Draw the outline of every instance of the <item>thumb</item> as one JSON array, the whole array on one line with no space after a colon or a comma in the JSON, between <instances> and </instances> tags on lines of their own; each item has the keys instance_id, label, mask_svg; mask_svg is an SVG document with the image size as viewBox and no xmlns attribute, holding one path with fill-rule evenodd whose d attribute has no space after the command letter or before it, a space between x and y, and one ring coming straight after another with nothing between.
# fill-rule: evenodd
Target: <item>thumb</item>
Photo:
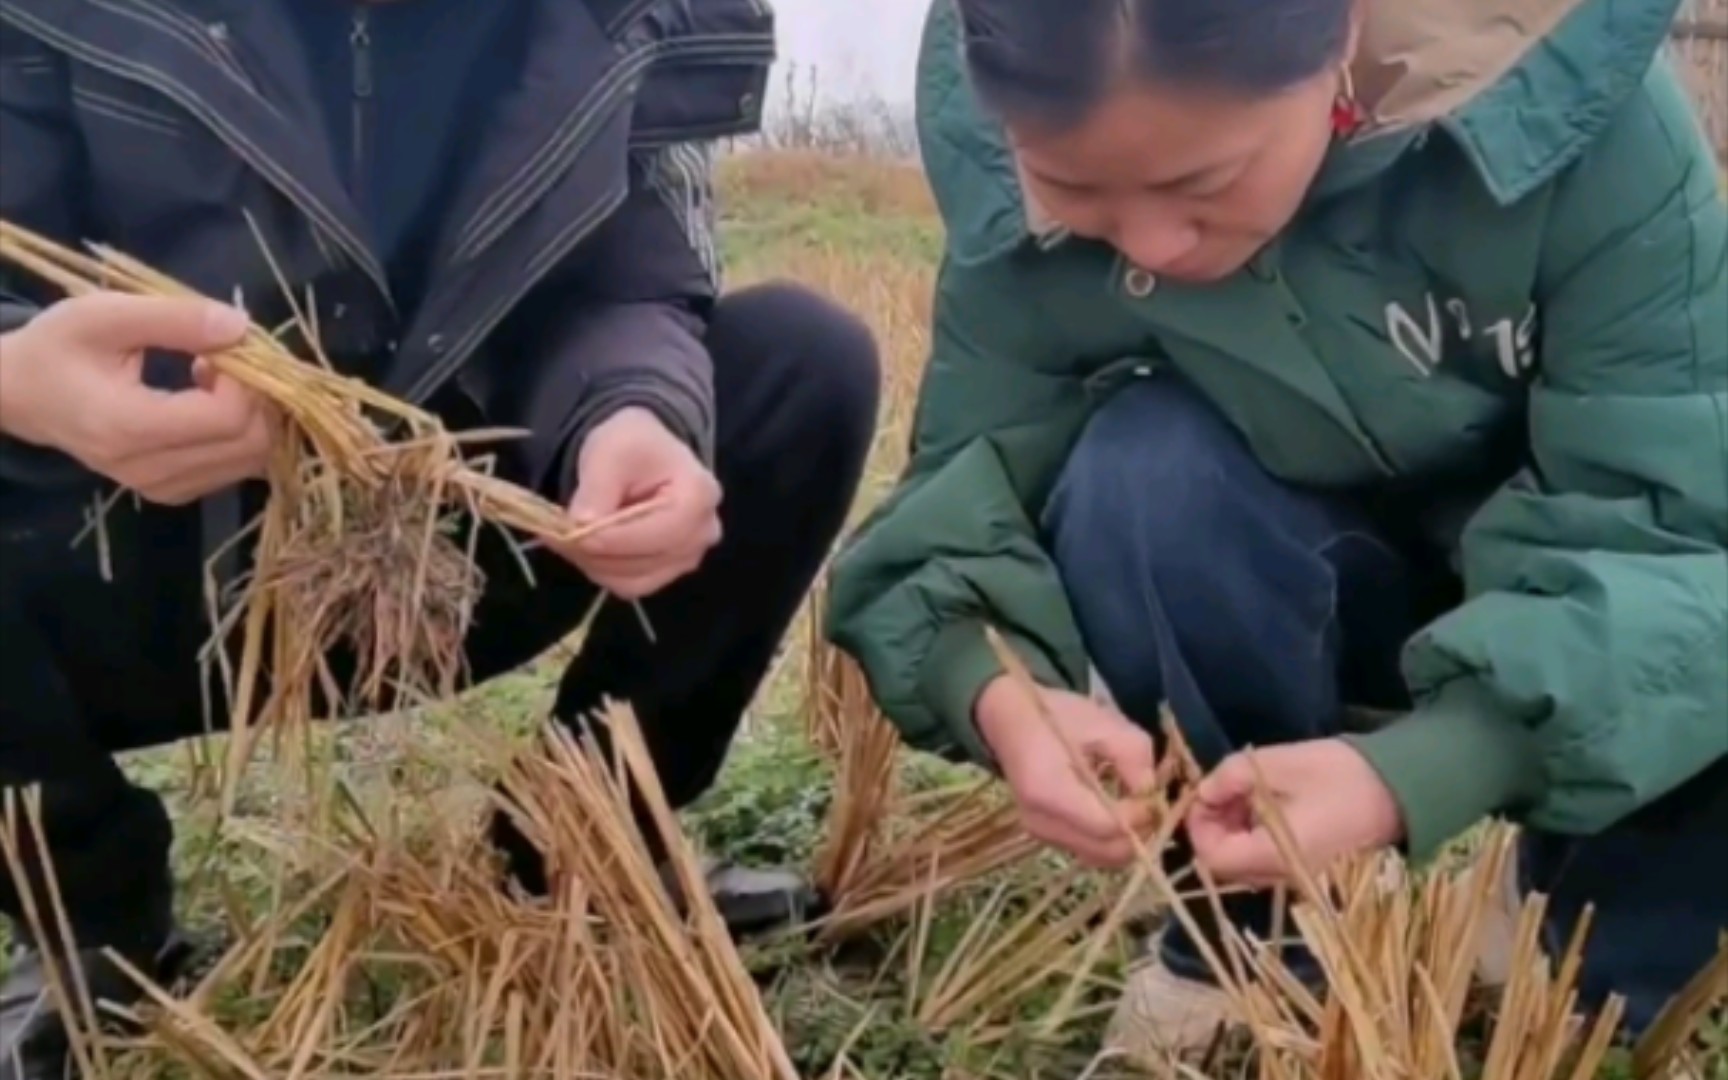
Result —
<instances>
[{"instance_id":1,"label":"thumb","mask_svg":"<svg viewBox=\"0 0 1728 1080\"><path fill-rule=\"evenodd\" d=\"M200 357L194 360L191 371L192 382L198 389L208 392L214 392L218 385L218 375L214 365L207 359Z\"/></svg>"},{"instance_id":2,"label":"thumb","mask_svg":"<svg viewBox=\"0 0 1728 1080\"><path fill-rule=\"evenodd\" d=\"M1197 800L1204 805L1215 807L1247 802L1254 792L1257 780L1256 771L1247 753L1238 753L1230 756L1202 780L1195 792Z\"/></svg>"},{"instance_id":3,"label":"thumb","mask_svg":"<svg viewBox=\"0 0 1728 1080\"><path fill-rule=\"evenodd\" d=\"M1218 821L1203 813L1191 816L1187 825L1196 860L1220 884L1262 884L1281 880L1285 873L1284 859L1270 831L1260 824L1247 829L1234 828L1230 823Z\"/></svg>"},{"instance_id":4,"label":"thumb","mask_svg":"<svg viewBox=\"0 0 1728 1080\"><path fill-rule=\"evenodd\" d=\"M1098 745L1098 751L1109 763L1125 791L1131 795L1142 796L1150 793L1156 784L1157 776L1155 748L1150 734L1123 719Z\"/></svg>"},{"instance_id":5,"label":"thumb","mask_svg":"<svg viewBox=\"0 0 1728 1080\"><path fill-rule=\"evenodd\" d=\"M570 517L578 524L584 524L609 516L623 507L628 493L628 476L616 454L583 455L578 468L577 488L569 509Z\"/></svg>"},{"instance_id":6,"label":"thumb","mask_svg":"<svg viewBox=\"0 0 1728 1080\"><path fill-rule=\"evenodd\" d=\"M115 293L97 293L68 302L76 306L67 312L76 316L70 323L73 336L85 345L128 355L148 348L195 355L223 350L240 342L249 326L248 316L237 308L202 298L178 297L146 297Z\"/></svg>"}]
</instances>

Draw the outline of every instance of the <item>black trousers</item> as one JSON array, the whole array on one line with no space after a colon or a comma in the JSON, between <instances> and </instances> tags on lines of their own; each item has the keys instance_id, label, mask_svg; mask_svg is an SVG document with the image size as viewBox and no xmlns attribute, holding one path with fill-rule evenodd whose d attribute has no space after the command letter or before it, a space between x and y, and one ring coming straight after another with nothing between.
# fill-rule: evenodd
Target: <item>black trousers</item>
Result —
<instances>
[{"instance_id":1,"label":"black trousers","mask_svg":"<svg viewBox=\"0 0 1728 1080\"><path fill-rule=\"evenodd\" d=\"M203 553L197 512L120 503L107 521L113 577L104 581L92 545L71 546L90 503L86 497L0 489L0 786L41 785L49 853L79 944L142 952L156 947L171 921L170 822L160 797L127 781L112 755L203 734L207 724L197 653L209 636L202 586ZM630 701L639 715L669 797L681 806L712 784L749 702L841 527L862 473L876 418L880 372L873 341L862 324L813 295L789 286L761 286L722 300L708 338L716 369L718 475L723 485L723 539L698 572L645 602L653 643L628 605L610 603L560 685L555 712L564 719L591 710L604 696ZM532 556L533 585L499 543L481 557L489 579L465 651L476 683L522 666L573 630L594 600L595 588L565 562L545 552ZM499 836L525 883L538 876L532 853L506 830ZM0 911L19 921L19 896L9 874L0 872Z\"/></svg>"}]
</instances>

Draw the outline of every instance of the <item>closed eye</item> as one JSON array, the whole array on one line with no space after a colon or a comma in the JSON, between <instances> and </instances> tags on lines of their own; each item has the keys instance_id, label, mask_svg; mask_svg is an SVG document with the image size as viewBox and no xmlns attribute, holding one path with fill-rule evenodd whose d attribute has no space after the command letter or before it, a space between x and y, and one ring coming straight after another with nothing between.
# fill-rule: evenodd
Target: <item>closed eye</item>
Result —
<instances>
[{"instance_id":1,"label":"closed eye","mask_svg":"<svg viewBox=\"0 0 1728 1080\"><path fill-rule=\"evenodd\" d=\"M1186 178L1176 184L1163 186L1155 189L1163 193L1193 198L1206 198L1220 194L1232 187L1241 175L1241 170L1233 168L1215 169Z\"/></svg>"},{"instance_id":2,"label":"closed eye","mask_svg":"<svg viewBox=\"0 0 1728 1080\"><path fill-rule=\"evenodd\" d=\"M1095 185L1053 180L1046 178L1037 178L1039 185L1055 193L1076 198L1091 196L1097 193L1098 189Z\"/></svg>"}]
</instances>

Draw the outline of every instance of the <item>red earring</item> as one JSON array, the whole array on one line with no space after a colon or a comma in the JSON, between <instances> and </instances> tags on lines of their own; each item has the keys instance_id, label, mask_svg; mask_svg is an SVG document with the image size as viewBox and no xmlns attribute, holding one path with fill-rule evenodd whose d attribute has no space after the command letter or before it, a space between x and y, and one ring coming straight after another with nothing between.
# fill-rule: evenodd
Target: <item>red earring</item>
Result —
<instances>
[{"instance_id":1,"label":"red earring","mask_svg":"<svg viewBox=\"0 0 1728 1080\"><path fill-rule=\"evenodd\" d=\"M1341 73L1341 88L1333 103L1331 113L1331 125L1335 137L1342 140L1351 138L1366 125L1369 119L1368 113L1356 96L1350 71L1347 66Z\"/></svg>"}]
</instances>

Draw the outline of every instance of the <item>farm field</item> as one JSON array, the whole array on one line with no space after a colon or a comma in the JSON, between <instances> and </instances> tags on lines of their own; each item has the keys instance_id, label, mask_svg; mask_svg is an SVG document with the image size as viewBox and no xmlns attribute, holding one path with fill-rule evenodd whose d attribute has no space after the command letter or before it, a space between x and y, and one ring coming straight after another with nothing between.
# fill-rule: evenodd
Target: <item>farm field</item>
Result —
<instances>
[{"instance_id":1,"label":"farm field","mask_svg":"<svg viewBox=\"0 0 1728 1080\"><path fill-rule=\"evenodd\" d=\"M359 916L320 893L320 873L389 834L404 861L468 827L484 799L490 756L501 746L527 746L550 701L558 656L437 710L320 730L311 757L339 797L320 812L350 824L345 833L310 827L303 761L262 760L247 774L232 817L218 826L213 795L189 747L132 756L127 770L170 796L180 828L177 855L185 917L194 930L256 938L273 919L283 924L265 959L215 987L151 1046L116 1054L104 1078L366 1076L377 1060L335 1050L338 1029L360 1047L368 1023L409 1014L421 994L436 1000L421 959L471 951L477 920L422 936L424 958L377 948L338 980L318 981L343 933L361 941ZM742 958L793 1069L806 1080L1113 1080L1146 1075L1097 1055L1114 988L1133 954L1136 935L1114 916L1123 881L1082 873L1053 856L1031 852L930 900L911 899L842 941L780 940L746 946ZM820 288L858 308L880 335L887 370L882 425L859 513L890 486L903 458L911 405L925 349L929 297L940 247L939 225L919 175L905 166L807 153L777 152L732 157L723 164L724 235L731 285L784 276ZM687 833L703 850L755 864L821 864L836 857L829 826L862 765L824 741L820 715L874 722L832 657L811 646L808 625L799 625L716 789L682 816ZM881 845L917 845L917 825L896 828L893 815L928 824L927 806L981 777L972 770L900 752ZM500 1020L497 1030L467 1037L468 1059L386 1073L429 1080L508 1077L514 1021ZM1490 1021L1465 1021L1455 1061L1458 1076L1491 1080L1547 1080L1570 1071L1483 1072L1496 1053ZM1260 1076L1250 1049L1221 1046L1208 1061L1167 1070L1170 1076ZM1728 1026L1708 1022L1695 1040L1700 1080L1728 1080ZM512 1015L510 980L501 974L493 1002L481 980L463 1018ZM1631 1054L1616 1050L1596 1076L1631 1078ZM485 961L503 971L521 963L505 944ZM602 1074L572 1069L521 1073L585 1080ZM428 878L449 885L452 866L429 862ZM983 827L965 834L987 847L1001 839ZM1320 1073L1265 1074L1319 1080Z\"/></svg>"}]
</instances>

